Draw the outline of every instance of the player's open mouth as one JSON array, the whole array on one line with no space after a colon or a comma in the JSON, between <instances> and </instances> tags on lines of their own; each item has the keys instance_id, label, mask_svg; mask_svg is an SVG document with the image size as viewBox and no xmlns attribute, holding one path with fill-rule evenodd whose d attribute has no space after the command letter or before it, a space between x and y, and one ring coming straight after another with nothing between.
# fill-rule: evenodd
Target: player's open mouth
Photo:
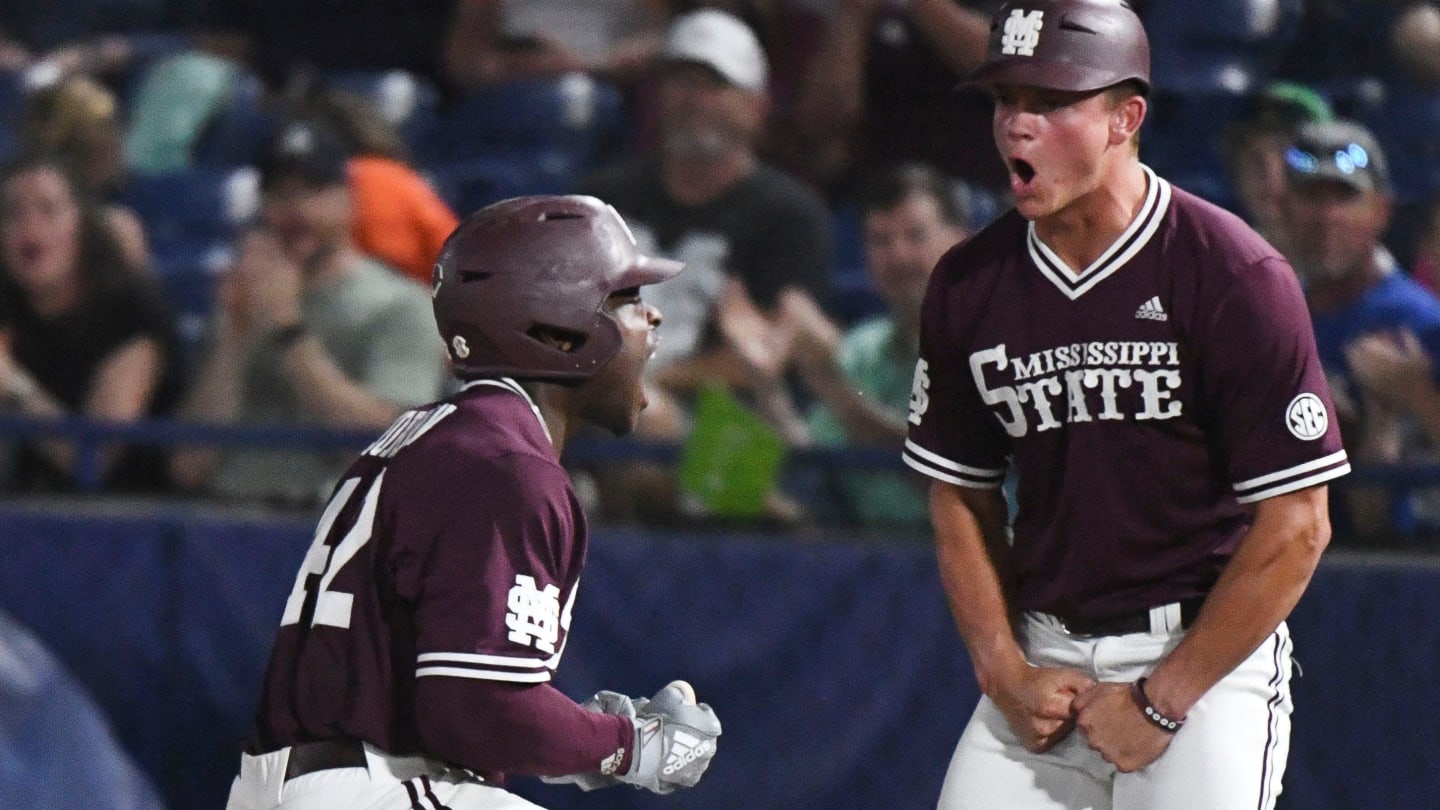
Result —
<instances>
[{"instance_id":1,"label":"player's open mouth","mask_svg":"<svg viewBox=\"0 0 1440 810\"><path fill-rule=\"evenodd\" d=\"M1017 159L1011 159L1011 165L1012 171L1018 178L1022 185L1028 185L1034 178L1036 174L1034 167L1025 160Z\"/></svg>"}]
</instances>

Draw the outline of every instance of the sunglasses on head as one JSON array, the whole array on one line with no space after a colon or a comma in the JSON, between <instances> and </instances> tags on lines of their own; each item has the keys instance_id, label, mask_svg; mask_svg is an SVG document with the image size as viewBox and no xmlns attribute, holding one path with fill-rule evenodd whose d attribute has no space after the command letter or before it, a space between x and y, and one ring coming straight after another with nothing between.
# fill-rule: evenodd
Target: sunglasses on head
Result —
<instances>
[{"instance_id":1,"label":"sunglasses on head","mask_svg":"<svg viewBox=\"0 0 1440 810\"><path fill-rule=\"evenodd\" d=\"M1317 153L1295 146L1290 147L1285 154L1285 160L1290 167L1299 173L1312 174L1319 172L1322 167L1322 160L1325 164L1332 165L1344 174L1353 174L1369 167L1371 162L1369 153L1362 145L1350 143L1342 148L1335 149L1332 153Z\"/></svg>"}]
</instances>

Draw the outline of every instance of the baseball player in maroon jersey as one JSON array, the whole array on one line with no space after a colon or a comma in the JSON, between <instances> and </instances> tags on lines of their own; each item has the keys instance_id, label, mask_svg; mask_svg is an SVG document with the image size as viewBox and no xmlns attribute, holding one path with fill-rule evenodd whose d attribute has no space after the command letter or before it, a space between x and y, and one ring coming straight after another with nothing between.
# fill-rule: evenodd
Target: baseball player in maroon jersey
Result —
<instances>
[{"instance_id":1,"label":"baseball player in maroon jersey","mask_svg":"<svg viewBox=\"0 0 1440 810\"><path fill-rule=\"evenodd\" d=\"M1140 19L1119 0L1014 0L998 12L986 61L974 77L995 92L994 138L1009 169L1016 208L942 258L928 288L904 460L933 479L930 500L942 581L983 694L951 760L938 806L945 810L1227 810L1274 807L1289 745L1291 643L1285 619L1303 592L1329 536L1325 483L1349 471L1301 291L1287 262L1236 217L1169 184L1140 162L1136 137L1147 112L1150 49ZM1018 476L1017 509L1011 526L999 485L1012 467Z\"/></svg>"},{"instance_id":2,"label":"baseball player in maroon jersey","mask_svg":"<svg viewBox=\"0 0 1440 810\"><path fill-rule=\"evenodd\" d=\"M544 197L504 200L471 215L449 236L434 270L434 308L438 327L463 388L449 399L406 412L362 453L333 490L281 618L252 734L230 795L230 810L341 808L453 810L535 807L503 788L506 773L537 774L589 788L625 783L662 793L695 784L709 765L721 727L708 705L695 703L687 684L677 681L647 701L605 691L579 706L549 683L563 653L587 547L587 522L559 458L565 439L586 422L622 435L632 429L645 402L641 371L654 350L661 317L640 295L641 286L666 280L682 268L678 263L638 256L632 234L614 209L589 196Z\"/></svg>"}]
</instances>

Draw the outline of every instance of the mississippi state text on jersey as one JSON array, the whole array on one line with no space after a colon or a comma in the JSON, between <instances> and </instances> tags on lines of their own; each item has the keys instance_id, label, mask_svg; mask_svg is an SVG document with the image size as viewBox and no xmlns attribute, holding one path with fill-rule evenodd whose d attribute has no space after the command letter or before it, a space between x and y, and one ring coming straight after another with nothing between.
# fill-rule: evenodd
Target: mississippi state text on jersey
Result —
<instances>
[{"instance_id":1,"label":"mississippi state text on jersey","mask_svg":"<svg viewBox=\"0 0 1440 810\"><path fill-rule=\"evenodd\" d=\"M1018 473L1013 562L1018 585L1015 608L1086 618L1113 616L1207 593L1248 525L1246 504L1327 481L1349 471L1301 289L1288 263L1238 218L1169 184L1146 167L1148 195L1133 224L1090 266L1073 273L1014 210L945 256L933 274L924 307L920 359L916 367L904 461L929 476L962 486L999 487L1012 462Z\"/></svg>"}]
</instances>

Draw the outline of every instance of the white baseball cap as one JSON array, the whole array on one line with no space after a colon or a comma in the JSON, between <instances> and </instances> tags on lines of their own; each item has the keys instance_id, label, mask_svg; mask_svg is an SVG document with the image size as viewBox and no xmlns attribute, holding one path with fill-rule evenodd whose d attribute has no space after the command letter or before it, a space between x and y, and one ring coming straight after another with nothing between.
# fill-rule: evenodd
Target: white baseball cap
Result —
<instances>
[{"instance_id":1,"label":"white baseball cap","mask_svg":"<svg viewBox=\"0 0 1440 810\"><path fill-rule=\"evenodd\" d=\"M766 91L768 79L768 63L764 52L755 34L744 22L725 12L713 9L701 9L676 18L667 32L662 55L665 60L696 62L710 67L733 85L754 92Z\"/></svg>"}]
</instances>

